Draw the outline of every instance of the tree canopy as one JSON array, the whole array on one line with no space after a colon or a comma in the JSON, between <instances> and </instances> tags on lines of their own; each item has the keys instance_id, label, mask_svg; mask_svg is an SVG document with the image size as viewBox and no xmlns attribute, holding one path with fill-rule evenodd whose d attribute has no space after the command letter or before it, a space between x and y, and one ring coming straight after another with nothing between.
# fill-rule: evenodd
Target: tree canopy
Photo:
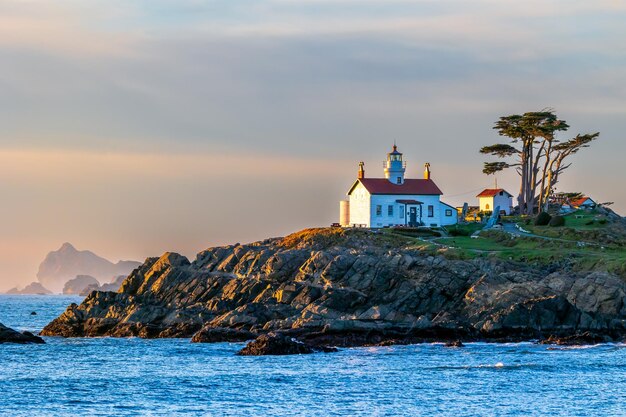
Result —
<instances>
[{"instance_id":1,"label":"tree canopy","mask_svg":"<svg viewBox=\"0 0 626 417\"><path fill-rule=\"evenodd\" d=\"M591 142L599 138L599 133L579 134L573 138L563 142L556 138L557 134L568 130L569 126L565 121L558 118L553 110L543 110L538 112L530 112L519 115L512 115L500 117L493 127L500 135L509 139L508 143L499 143L481 148L480 153L497 157L499 161L485 162L483 172L488 175L494 174L509 168L515 168L520 177L520 188L517 200L520 212L524 214L532 214L537 207L544 209L547 205L551 194L559 179L560 174L572 165L564 163L566 159L583 148L589 147Z\"/></svg>"}]
</instances>

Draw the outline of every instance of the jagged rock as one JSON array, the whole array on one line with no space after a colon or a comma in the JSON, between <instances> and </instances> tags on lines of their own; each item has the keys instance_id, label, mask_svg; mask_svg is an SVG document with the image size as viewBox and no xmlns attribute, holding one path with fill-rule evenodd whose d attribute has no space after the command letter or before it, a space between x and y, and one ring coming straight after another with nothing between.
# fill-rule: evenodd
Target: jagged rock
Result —
<instances>
[{"instance_id":1,"label":"jagged rock","mask_svg":"<svg viewBox=\"0 0 626 417\"><path fill-rule=\"evenodd\" d=\"M465 346L460 340L456 340L454 341L450 341L445 343L444 346L450 348L458 348L465 347Z\"/></svg>"},{"instance_id":2,"label":"jagged rock","mask_svg":"<svg viewBox=\"0 0 626 417\"><path fill-rule=\"evenodd\" d=\"M603 272L575 272L562 265L544 267L489 258L454 260L406 245L406 239L365 230L343 229L318 229L244 245L235 245L209 249L200 253L193 262L176 253L167 253L159 258L149 258L123 281L118 292L92 291L79 306L73 305L43 329L42 335L85 336L189 337L198 331L196 339L206 341L230 340L246 333L289 332L300 340L318 345L324 342L338 346L424 340L535 340L554 335L560 337L590 332L621 340L626 334L626 282L619 276Z\"/></svg>"},{"instance_id":3,"label":"jagged rock","mask_svg":"<svg viewBox=\"0 0 626 417\"><path fill-rule=\"evenodd\" d=\"M41 344L45 343L43 339L30 333L26 331L21 333L7 327L0 323L0 344L6 343L25 344Z\"/></svg>"},{"instance_id":4,"label":"jagged rock","mask_svg":"<svg viewBox=\"0 0 626 417\"><path fill-rule=\"evenodd\" d=\"M337 348L325 347L316 347L308 345L292 337L285 335L273 333L269 333L260 336L253 341L251 341L248 345L238 352L238 355L245 356L283 355L311 354L317 352L336 352Z\"/></svg>"}]
</instances>

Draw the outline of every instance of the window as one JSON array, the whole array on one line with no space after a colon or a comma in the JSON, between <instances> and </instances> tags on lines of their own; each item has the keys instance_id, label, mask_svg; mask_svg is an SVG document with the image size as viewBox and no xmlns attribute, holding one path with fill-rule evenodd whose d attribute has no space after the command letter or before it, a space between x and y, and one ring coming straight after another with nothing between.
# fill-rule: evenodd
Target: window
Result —
<instances>
[{"instance_id":1,"label":"window","mask_svg":"<svg viewBox=\"0 0 626 417\"><path fill-rule=\"evenodd\" d=\"M452 215L452 210L450 209L446 209L445 214L447 217L451 217Z\"/></svg>"},{"instance_id":2,"label":"window","mask_svg":"<svg viewBox=\"0 0 626 417\"><path fill-rule=\"evenodd\" d=\"M428 217L434 217L434 207L433 205L429 205L428 208Z\"/></svg>"},{"instance_id":3,"label":"window","mask_svg":"<svg viewBox=\"0 0 626 417\"><path fill-rule=\"evenodd\" d=\"M485 207L486 210L490 210L490 205L488 204L486 204Z\"/></svg>"},{"instance_id":4,"label":"window","mask_svg":"<svg viewBox=\"0 0 626 417\"><path fill-rule=\"evenodd\" d=\"M401 184L402 182L402 181L401 177L397 177L397 184Z\"/></svg>"},{"instance_id":5,"label":"window","mask_svg":"<svg viewBox=\"0 0 626 417\"><path fill-rule=\"evenodd\" d=\"M403 219L405 217L404 210L405 212L405 208L404 206L400 206L399 209L399 217Z\"/></svg>"},{"instance_id":6,"label":"window","mask_svg":"<svg viewBox=\"0 0 626 417\"><path fill-rule=\"evenodd\" d=\"M382 216L382 205L376 205L376 216Z\"/></svg>"},{"instance_id":7,"label":"window","mask_svg":"<svg viewBox=\"0 0 626 417\"><path fill-rule=\"evenodd\" d=\"M502 196L504 195L503 191L500 191L499 195Z\"/></svg>"},{"instance_id":8,"label":"window","mask_svg":"<svg viewBox=\"0 0 626 417\"><path fill-rule=\"evenodd\" d=\"M394 206L392 205L388 205L388 216L393 216L394 214Z\"/></svg>"}]
</instances>

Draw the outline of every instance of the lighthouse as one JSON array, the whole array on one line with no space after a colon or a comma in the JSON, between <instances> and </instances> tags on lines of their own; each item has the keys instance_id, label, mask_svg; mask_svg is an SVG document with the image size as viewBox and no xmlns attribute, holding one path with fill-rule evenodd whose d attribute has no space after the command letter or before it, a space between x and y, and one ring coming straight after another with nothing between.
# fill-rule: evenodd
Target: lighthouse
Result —
<instances>
[{"instance_id":1,"label":"lighthouse","mask_svg":"<svg viewBox=\"0 0 626 417\"><path fill-rule=\"evenodd\" d=\"M394 144L391 152L387 153L387 159L383 162L384 178L372 176L371 172L365 173L364 163L360 161L357 177L350 188L347 194L348 199L340 202L340 225L344 227L362 227L371 228L394 227L417 227L421 226L438 227L457 223L457 209L441 201L442 192L432 179L429 162L424 165L423 178L405 178L406 164L403 160L403 155Z\"/></svg>"},{"instance_id":2,"label":"lighthouse","mask_svg":"<svg viewBox=\"0 0 626 417\"><path fill-rule=\"evenodd\" d=\"M394 184L400 185L404 184L404 179L406 164L403 160L403 154L397 150L397 147L394 143L392 151L387 154L387 159L384 163L384 172L385 178Z\"/></svg>"}]
</instances>

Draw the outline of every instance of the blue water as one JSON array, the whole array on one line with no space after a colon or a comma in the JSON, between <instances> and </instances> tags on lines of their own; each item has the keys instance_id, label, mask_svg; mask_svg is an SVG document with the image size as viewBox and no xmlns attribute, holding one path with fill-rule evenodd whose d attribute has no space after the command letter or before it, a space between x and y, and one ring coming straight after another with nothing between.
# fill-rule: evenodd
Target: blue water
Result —
<instances>
[{"instance_id":1,"label":"blue water","mask_svg":"<svg viewBox=\"0 0 626 417\"><path fill-rule=\"evenodd\" d=\"M465 349L448 349L436 344L390 347L343 349L338 353L280 357L239 357L234 355L244 344L192 344L187 340L154 340L101 338L91 339L46 338L47 345L0 345L0 416L165 416L178 415L207 416L486 416L626 416L626 345L610 345L554 350L531 344L469 344ZM70 302L81 302L79 297L43 296L0 296L0 323L21 330L38 330L63 311Z\"/></svg>"}]
</instances>

